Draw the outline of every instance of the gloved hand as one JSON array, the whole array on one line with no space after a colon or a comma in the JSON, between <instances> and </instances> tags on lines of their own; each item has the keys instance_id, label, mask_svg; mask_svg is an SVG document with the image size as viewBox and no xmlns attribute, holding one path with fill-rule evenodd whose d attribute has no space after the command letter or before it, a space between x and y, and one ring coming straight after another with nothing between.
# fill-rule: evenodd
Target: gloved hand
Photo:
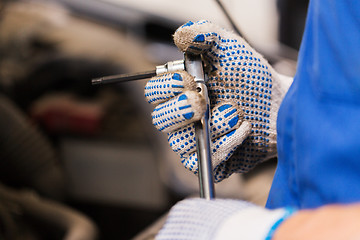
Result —
<instances>
[{"instance_id":1,"label":"gloved hand","mask_svg":"<svg viewBox=\"0 0 360 240\"><path fill-rule=\"evenodd\" d=\"M238 200L222 199L209 200L201 199L187 199L176 204L170 211L166 222L163 227L159 232L156 238L158 240L221 240L225 239L230 240L234 239L259 240L269 240L280 223L294 213L294 209L285 209L269 210L254 205L250 203Z\"/></svg>"},{"instance_id":2,"label":"gloved hand","mask_svg":"<svg viewBox=\"0 0 360 240\"><path fill-rule=\"evenodd\" d=\"M234 172L246 172L259 163L276 155L276 122L279 106L292 81L288 77L283 77L276 73L266 60L246 43L242 38L207 21L189 22L180 27L174 34L174 40L176 45L181 51L196 54L201 54L205 63L205 70L209 78L207 83L211 108L210 134L212 138L212 157L215 181L217 182L229 176ZM185 167L196 173L198 172L193 121L199 120L205 111L202 97L196 91L196 84L193 77L184 71L180 71L173 73L168 73L154 77L147 84L145 88L145 96L149 102L156 106L152 116L154 125L162 132L168 133L168 140L173 150L179 154Z\"/></svg>"}]
</instances>

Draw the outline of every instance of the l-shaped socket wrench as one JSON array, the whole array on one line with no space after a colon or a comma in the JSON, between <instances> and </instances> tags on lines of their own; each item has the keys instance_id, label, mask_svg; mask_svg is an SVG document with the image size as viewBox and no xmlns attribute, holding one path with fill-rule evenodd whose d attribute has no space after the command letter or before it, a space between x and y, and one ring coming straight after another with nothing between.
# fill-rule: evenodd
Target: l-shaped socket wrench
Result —
<instances>
[{"instance_id":1,"label":"l-shaped socket wrench","mask_svg":"<svg viewBox=\"0 0 360 240\"><path fill-rule=\"evenodd\" d=\"M184 60L171 61L163 65L157 66L156 70L132 74L124 74L109 76L93 79L91 84L95 85L113 83L117 83L144 79L152 77L159 74L179 70L186 70L189 74L193 76L197 84L197 91L205 98L206 109L205 113L201 120L195 122L195 133L198 164L198 173L200 192L200 197L209 200L215 198L214 182L214 178L212 170L211 151L209 128L210 110L210 105L206 83L207 79L204 73L202 60L200 55L193 55L188 53L184 55Z\"/></svg>"}]
</instances>

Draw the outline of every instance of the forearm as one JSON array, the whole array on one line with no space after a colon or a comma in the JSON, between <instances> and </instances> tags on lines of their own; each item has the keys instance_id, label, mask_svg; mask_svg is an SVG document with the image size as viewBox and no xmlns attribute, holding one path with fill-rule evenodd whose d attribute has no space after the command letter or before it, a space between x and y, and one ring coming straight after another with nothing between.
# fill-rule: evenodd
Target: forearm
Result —
<instances>
[{"instance_id":1,"label":"forearm","mask_svg":"<svg viewBox=\"0 0 360 240\"><path fill-rule=\"evenodd\" d=\"M360 204L342 205L326 205L326 206L311 210L303 210L299 211L282 223L276 231L272 240L302 240L306 239L313 240L353 240L360 239Z\"/></svg>"}]
</instances>

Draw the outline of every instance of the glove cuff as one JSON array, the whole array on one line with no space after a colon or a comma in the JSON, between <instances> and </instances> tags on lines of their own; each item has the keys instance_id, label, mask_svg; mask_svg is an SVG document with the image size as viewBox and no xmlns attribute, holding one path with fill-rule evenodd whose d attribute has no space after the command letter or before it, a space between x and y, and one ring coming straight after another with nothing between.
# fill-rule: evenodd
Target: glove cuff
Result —
<instances>
[{"instance_id":1,"label":"glove cuff","mask_svg":"<svg viewBox=\"0 0 360 240\"><path fill-rule=\"evenodd\" d=\"M238 212L224 221L220 226L216 232L214 240L228 239L227 240L243 239L252 240L271 240L271 239L277 228L282 222L293 214L295 210L291 208L285 208L274 210L269 210L258 207L251 207Z\"/></svg>"},{"instance_id":2,"label":"glove cuff","mask_svg":"<svg viewBox=\"0 0 360 240\"><path fill-rule=\"evenodd\" d=\"M167 220L163 227L156 236L156 240L181 240L179 239L188 240L212 240L217 231L218 227L232 215L237 212L254 206L253 204L243 201L227 199L218 199L209 201L204 199L196 199L187 199L180 202L173 207L170 212Z\"/></svg>"}]
</instances>

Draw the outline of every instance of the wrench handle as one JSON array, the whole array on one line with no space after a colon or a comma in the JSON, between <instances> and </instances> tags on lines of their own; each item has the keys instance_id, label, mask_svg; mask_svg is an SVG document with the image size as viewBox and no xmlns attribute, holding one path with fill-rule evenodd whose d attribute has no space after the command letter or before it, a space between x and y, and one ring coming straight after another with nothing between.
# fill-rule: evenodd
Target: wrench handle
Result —
<instances>
[{"instance_id":1,"label":"wrench handle","mask_svg":"<svg viewBox=\"0 0 360 240\"><path fill-rule=\"evenodd\" d=\"M212 168L210 139L209 128L210 110L210 106L205 76L203 69L202 59L200 55L194 55L187 53L185 55L185 70L194 77L197 84L197 89L203 96L205 100L206 104L206 110L204 115L200 121L195 122L195 133L198 163L198 173L200 189L200 197L209 200L215 198L214 184L214 180Z\"/></svg>"}]
</instances>

